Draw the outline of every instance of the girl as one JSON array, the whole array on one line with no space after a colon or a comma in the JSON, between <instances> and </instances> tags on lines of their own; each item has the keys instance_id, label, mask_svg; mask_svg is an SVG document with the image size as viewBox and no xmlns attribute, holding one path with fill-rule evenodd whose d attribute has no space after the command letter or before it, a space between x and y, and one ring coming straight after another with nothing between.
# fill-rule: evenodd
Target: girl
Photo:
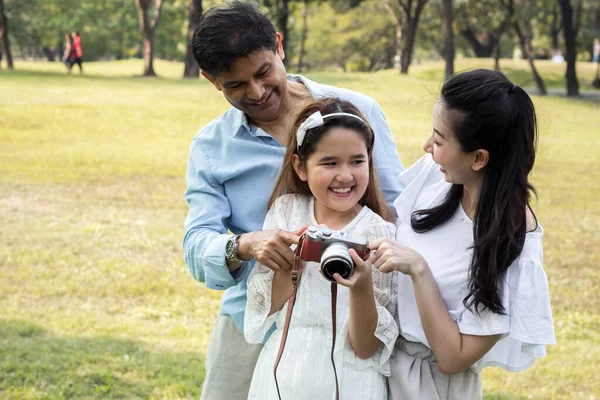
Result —
<instances>
[{"instance_id":1,"label":"girl","mask_svg":"<svg viewBox=\"0 0 600 400\"><path fill-rule=\"evenodd\" d=\"M323 99L308 105L299 115L295 123L281 173L269 203L270 208L265 221L265 229L279 228L288 231L296 231L306 225L322 225L345 232L352 236L365 236L370 240L381 237L393 238L395 226L385 221L392 216L377 187L372 160L374 134L366 120L352 104L336 99ZM392 275L382 274L363 263L348 279L333 275L340 286L337 298L337 334L334 356L341 399L387 399L386 377L390 374L388 361L398 333L393 315L395 308L395 280ZM335 378L330 356L332 340L331 285L319 272L319 264L307 261L304 266L284 351L277 370L278 385L282 399L334 399ZM273 367L280 344L287 306L286 302L292 291L291 270L257 263L248 280L248 299L244 323L246 339L252 343L261 343L274 322L275 330L268 339L259 357L252 380L249 399L278 399ZM349 250L355 262L359 259L354 250Z\"/></svg>"},{"instance_id":2,"label":"girl","mask_svg":"<svg viewBox=\"0 0 600 400\"><path fill-rule=\"evenodd\" d=\"M396 241L386 239L370 242L369 247L376 250L371 262L382 272L398 271L398 316L400 333L392 363L392 375L389 381L392 399L477 399L482 397L480 370L489 365L500 366L509 371L518 371L530 367L536 358L545 356L545 344L555 343L547 280L542 265L542 230L529 205L530 193L535 191L527 178L534 165L537 130L534 106L526 92L512 83L499 71L475 70L457 75L445 83L433 113L433 134L423 146L427 154L400 177L409 185L394 203L398 215Z\"/></svg>"}]
</instances>

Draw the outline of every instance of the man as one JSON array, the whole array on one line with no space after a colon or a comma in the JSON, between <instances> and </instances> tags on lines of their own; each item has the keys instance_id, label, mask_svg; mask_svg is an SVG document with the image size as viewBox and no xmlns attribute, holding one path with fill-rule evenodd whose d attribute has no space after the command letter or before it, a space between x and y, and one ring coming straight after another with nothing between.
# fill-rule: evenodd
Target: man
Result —
<instances>
[{"instance_id":1,"label":"man","mask_svg":"<svg viewBox=\"0 0 600 400\"><path fill-rule=\"evenodd\" d=\"M336 97L353 102L369 120L376 134L374 160L379 180L388 204L392 203L401 190L397 177L402 170L402 165L382 111L373 99L351 91L317 84L301 76L286 75L281 38L268 18L252 3L236 1L211 9L202 16L193 38L193 53L202 73L225 97L233 107L198 132L191 144L186 177L187 185L186 198L190 206L185 226L184 250L186 262L193 276L211 289L226 290L222 298L220 313L210 338L207 354L205 380L201 399L246 399L255 363L262 346L246 343L242 332L246 299L246 280L256 260L272 269L291 268L294 254L289 246L298 243L300 232L262 231L262 226L267 210L267 203L280 170L290 129L296 114L310 98Z\"/></svg>"}]
</instances>

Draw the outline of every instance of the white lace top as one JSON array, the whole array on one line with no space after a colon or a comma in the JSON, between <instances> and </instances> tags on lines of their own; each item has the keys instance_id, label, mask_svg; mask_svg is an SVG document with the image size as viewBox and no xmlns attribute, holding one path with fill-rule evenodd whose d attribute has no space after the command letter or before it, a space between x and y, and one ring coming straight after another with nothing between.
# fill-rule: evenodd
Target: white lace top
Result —
<instances>
[{"instance_id":1,"label":"white lace top","mask_svg":"<svg viewBox=\"0 0 600 400\"><path fill-rule=\"evenodd\" d=\"M333 392L335 383L330 357L332 339L331 302L331 284L318 271L318 263L307 262L303 270L284 353L278 368L278 380L282 398L293 399L327 398ZM348 331L349 301L349 289L339 285L337 303L337 335L334 355L340 387L340 398L365 399L387 399L385 376L391 375L388 360L393 350L398 331L394 317L396 306L396 275L380 273L374 269L373 274L374 289L378 319L375 335L382 342L378 351L368 359L360 359L354 352L349 342ZM263 399L277 398L273 376L273 364L279 347L287 306L287 302L280 311L268 316L271 304L271 295L273 272L257 262L248 280L247 301L244 325L245 338L252 343L261 343L274 321L277 328L266 342L258 361L252 381L249 399ZM318 225L314 215L314 198L301 195L285 195L277 199L266 218L264 229L280 228L289 231L294 231L305 225ZM357 215L343 230L353 236L364 235L369 241L381 237L394 238L395 226L386 221L365 206Z\"/></svg>"},{"instance_id":2,"label":"white lace top","mask_svg":"<svg viewBox=\"0 0 600 400\"><path fill-rule=\"evenodd\" d=\"M468 292L468 271L472 256L473 224L462 208L458 208L451 220L428 232L419 234L412 231L409 218L414 210L430 208L441 203L451 185L445 181L443 175L430 155L426 155L400 176L408 186L394 204L398 215L396 240L420 253L429 264L447 308L462 333L473 335L488 335L503 334L501 340L480 360L470 368L480 372L484 367L494 365L510 371L517 371L525 369L532 365L536 358L545 356L545 345L555 343L555 339L547 278L542 266L543 250L542 245L543 231L539 224L536 230L527 234L522 252L506 272L500 283L500 290L506 314L502 316L485 310L479 316L464 307L463 300ZM408 340L428 344L415 301L411 279L400 274L398 278L398 315L400 334Z\"/></svg>"}]
</instances>

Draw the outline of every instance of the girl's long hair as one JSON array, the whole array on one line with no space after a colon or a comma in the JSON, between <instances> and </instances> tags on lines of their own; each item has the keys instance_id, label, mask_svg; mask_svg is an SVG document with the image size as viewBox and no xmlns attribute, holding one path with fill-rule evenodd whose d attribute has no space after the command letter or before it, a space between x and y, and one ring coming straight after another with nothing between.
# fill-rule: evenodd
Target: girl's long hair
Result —
<instances>
[{"instance_id":1,"label":"girl's long hair","mask_svg":"<svg viewBox=\"0 0 600 400\"><path fill-rule=\"evenodd\" d=\"M505 313L498 283L511 264L520 254L523 248L527 231L527 211L530 207L530 193L537 193L527 178L534 165L537 140L537 124L534 105L525 91L512 83L500 72L487 70L474 70L453 76L443 86L440 99L451 116L449 123L463 151L469 153L483 148L489 152L489 161L484 170L484 177L475 213L473 227L473 254L469 271L468 294L463 301L465 306L479 312L485 308L500 315ZM431 209L415 211L411 217L412 229L417 232L426 232L449 220L458 209L463 192L463 185L453 184L442 204Z\"/></svg>"},{"instance_id":2,"label":"girl's long hair","mask_svg":"<svg viewBox=\"0 0 600 400\"><path fill-rule=\"evenodd\" d=\"M389 222L393 219L393 213L386 204L379 188L374 169L372 157L375 137L371 127L366 119L355 106L348 102L335 98L327 98L309 102L298 115L290 133L286 153L281 171L268 204L269 209L273 204L276 198L284 194L298 193L312 195L307 182L301 180L294 169L292 160L294 155L298 156L301 163L305 166L308 159L316 150L318 144L331 128L338 127L354 130L362 136L366 144L368 156L369 180L366 190L360 201L361 205L366 206ZM339 112L349 113L359 116L365 123L351 117L332 117L324 120L324 125L308 130L305 136L302 146L298 150L297 141L297 131L301 124L311 115L318 111L323 115Z\"/></svg>"}]
</instances>

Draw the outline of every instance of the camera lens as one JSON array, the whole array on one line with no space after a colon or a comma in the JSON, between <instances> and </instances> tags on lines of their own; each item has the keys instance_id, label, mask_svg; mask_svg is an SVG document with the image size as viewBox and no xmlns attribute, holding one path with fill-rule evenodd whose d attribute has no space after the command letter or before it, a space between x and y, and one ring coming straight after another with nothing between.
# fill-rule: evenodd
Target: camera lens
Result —
<instances>
[{"instance_id":1,"label":"camera lens","mask_svg":"<svg viewBox=\"0 0 600 400\"><path fill-rule=\"evenodd\" d=\"M325 249L321 257L321 270L326 279L335 282L333 275L337 272L342 278L346 279L350 277L354 271L354 264L352 259L348 252L349 247L340 242L334 242Z\"/></svg>"}]
</instances>

